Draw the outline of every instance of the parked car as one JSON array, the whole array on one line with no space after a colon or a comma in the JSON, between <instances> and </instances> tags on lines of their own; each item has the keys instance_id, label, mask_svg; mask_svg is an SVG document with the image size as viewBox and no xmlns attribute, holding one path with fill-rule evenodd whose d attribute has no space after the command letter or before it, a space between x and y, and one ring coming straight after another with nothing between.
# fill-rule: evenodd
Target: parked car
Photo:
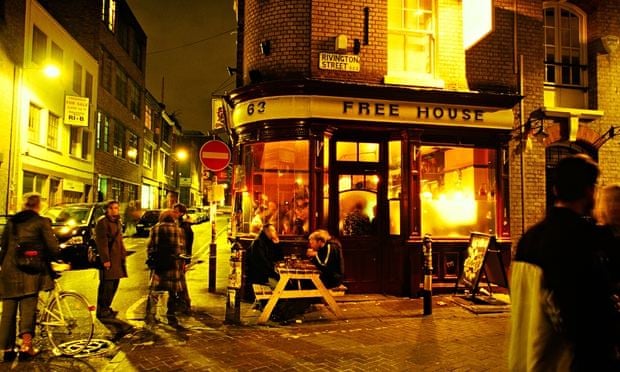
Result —
<instances>
[{"instance_id":1,"label":"parked car","mask_svg":"<svg viewBox=\"0 0 620 372\"><path fill-rule=\"evenodd\" d=\"M205 221L209 221L210 219L210 207L208 206L200 206L202 207L197 207L197 208L204 216L203 220Z\"/></svg>"},{"instance_id":2,"label":"parked car","mask_svg":"<svg viewBox=\"0 0 620 372\"><path fill-rule=\"evenodd\" d=\"M203 222L202 216L200 212L199 212L197 208L188 208L186 214L187 217L190 223L195 224L197 224Z\"/></svg>"},{"instance_id":3,"label":"parked car","mask_svg":"<svg viewBox=\"0 0 620 372\"><path fill-rule=\"evenodd\" d=\"M94 238L94 230L97 220L105 214L106 202L98 203L78 203L57 205L46 209L40 214L52 220L52 228L60 244L60 259L65 262L70 263L73 269L89 268L93 266L88 261L88 248L93 247L96 251L96 244Z\"/></svg>"},{"instance_id":4,"label":"parked car","mask_svg":"<svg viewBox=\"0 0 620 372\"><path fill-rule=\"evenodd\" d=\"M136 236L148 236L151 228L158 222L161 213L161 209L152 209L150 210L146 210L139 219L136 224Z\"/></svg>"}]
</instances>

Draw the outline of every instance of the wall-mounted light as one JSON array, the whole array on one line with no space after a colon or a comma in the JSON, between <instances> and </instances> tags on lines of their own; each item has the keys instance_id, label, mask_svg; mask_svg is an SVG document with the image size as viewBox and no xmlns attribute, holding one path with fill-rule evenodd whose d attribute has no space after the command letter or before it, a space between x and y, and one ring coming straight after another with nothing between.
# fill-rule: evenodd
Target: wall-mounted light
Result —
<instances>
[{"instance_id":1,"label":"wall-mounted light","mask_svg":"<svg viewBox=\"0 0 620 372\"><path fill-rule=\"evenodd\" d=\"M361 43L359 39L354 39L354 42L353 53L357 55L358 54L360 53L361 49Z\"/></svg>"},{"instance_id":2,"label":"wall-mounted light","mask_svg":"<svg viewBox=\"0 0 620 372\"><path fill-rule=\"evenodd\" d=\"M341 34L341 35L336 36L334 45L335 51L346 51L348 43L348 39L346 35Z\"/></svg>"},{"instance_id":3,"label":"wall-mounted light","mask_svg":"<svg viewBox=\"0 0 620 372\"><path fill-rule=\"evenodd\" d=\"M226 69L228 73L229 76L232 76L238 72L237 68L228 66L227 65Z\"/></svg>"},{"instance_id":4,"label":"wall-mounted light","mask_svg":"<svg viewBox=\"0 0 620 372\"><path fill-rule=\"evenodd\" d=\"M269 40L267 40L260 43L260 49L262 54L266 56L270 55L271 51L271 41Z\"/></svg>"},{"instance_id":5,"label":"wall-mounted light","mask_svg":"<svg viewBox=\"0 0 620 372\"><path fill-rule=\"evenodd\" d=\"M615 137L617 127L611 126L605 133L595 140L592 144L596 149L598 149L604 144L611 139Z\"/></svg>"},{"instance_id":6,"label":"wall-mounted light","mask_svg":"<svg viewBox=\"0 0 620 372\"><path fill-rule=\"evenodd\" d=\"M608 54L612 54L616 52L616 51L620 45L620 39L618 36L612 35L607 35L602 37L601 38L601 39L603 46L605 50Z\"/></svg>"}]
</instances>

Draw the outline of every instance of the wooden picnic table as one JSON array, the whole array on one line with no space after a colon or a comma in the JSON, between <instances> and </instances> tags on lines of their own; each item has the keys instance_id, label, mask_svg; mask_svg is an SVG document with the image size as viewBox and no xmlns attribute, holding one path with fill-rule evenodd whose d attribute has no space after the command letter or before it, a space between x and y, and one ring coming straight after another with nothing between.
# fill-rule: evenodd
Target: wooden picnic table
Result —
<instances>
[{"instance_id":1,"label":"wooden picnic table","mask_svg":"<svg viewBox=\"0 0 620 372\"><path fill-rule=\"evenodd\" d=\"M330 292L324 285L320 279L320 271L315 268L307 267L289 267L279 264L276 269L280 276L279 280L257 322L259 324L264 324L268 321L273 310L280 299L311 298L320 297L339 320L345 317L343 313ZM300 281L311 281L315 287L314 289L303 289ZM292 281L299 281L288 287L287 289L287 284Z\"/></svg>"}]
</instances>

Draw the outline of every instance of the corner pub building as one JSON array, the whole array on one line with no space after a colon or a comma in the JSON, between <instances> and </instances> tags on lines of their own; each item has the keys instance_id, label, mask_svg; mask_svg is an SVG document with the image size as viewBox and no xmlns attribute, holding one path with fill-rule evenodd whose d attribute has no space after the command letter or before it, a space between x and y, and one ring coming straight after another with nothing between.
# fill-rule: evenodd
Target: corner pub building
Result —
<instances>
[{"instance_id":1,"label":"corner pub building","mask_svg":"<svg viewBox=\"0 0 620 372\"><path fill-rule=\"evenodd\" d=\"M510 263L511 249L525 229L541 219L553 201L548 180L558 160L572 153L588 153L601 164L603 185L620 180L618 162L619 142L614 138L620 63L616 49L620 40L620 4L614 1L456 0L352 0L347 2L322 0L237 0L238 38L237 88L226 96L230 111L230 129L235 149L233 230L248 246L261 221L275 224L286 253L304 256L309 232L323 227L342 242L345 265L345 283L350 293L383 293L401 296L418 296L423 280L422 238L428 233L433 237L434 291L453 288L463 264L471 231L495 235L506 266Z\"/></svg>"}]
</instances>

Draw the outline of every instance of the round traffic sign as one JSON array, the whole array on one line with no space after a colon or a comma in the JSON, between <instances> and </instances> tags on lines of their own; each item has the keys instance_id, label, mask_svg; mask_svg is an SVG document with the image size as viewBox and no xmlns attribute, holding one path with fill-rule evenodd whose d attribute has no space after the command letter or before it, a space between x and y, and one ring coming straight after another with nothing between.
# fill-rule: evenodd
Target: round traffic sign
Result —
<instances>
[{"instance_id":1,"label":"round traffic sign","mask_svg":"<svg viewBox=\"0 0 620 372\"><path fill-rule=\"evenodd\" d=\"M220 171L224 169L229 165L231 157L231 152L228 146L225 142L217 140L211 140L202 145L200 152L200 158L202 163L208 170L215 171Z\"/></svg>"}]
</instances>

